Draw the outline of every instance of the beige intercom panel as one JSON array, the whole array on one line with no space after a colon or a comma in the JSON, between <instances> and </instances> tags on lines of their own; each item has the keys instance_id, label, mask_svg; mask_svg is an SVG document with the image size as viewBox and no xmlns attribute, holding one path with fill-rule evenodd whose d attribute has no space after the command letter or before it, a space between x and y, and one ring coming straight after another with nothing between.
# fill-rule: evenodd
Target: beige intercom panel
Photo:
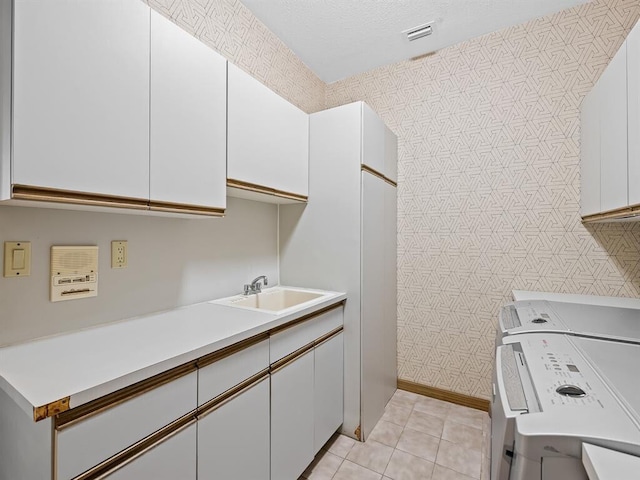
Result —
<instances>
[{"instance_id":1,"label":"beige intercom panel","mask_svg":"<svg viewBox=\"0 0 640 480\"><path fill-rule=\"evenodd\" d=\"M91 297L97 296L98 286L98 246L51 246L51 301L54 302Z\"/></svg>"}]
</instances>

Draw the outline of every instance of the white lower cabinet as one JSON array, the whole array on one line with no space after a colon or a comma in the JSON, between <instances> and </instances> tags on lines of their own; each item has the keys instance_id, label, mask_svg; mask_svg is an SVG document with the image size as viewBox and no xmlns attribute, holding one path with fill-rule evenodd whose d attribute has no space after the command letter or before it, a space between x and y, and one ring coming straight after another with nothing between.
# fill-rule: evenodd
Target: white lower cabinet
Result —
<instances>
[{"instance_id":1,"label":"white lower cabinet","mask_svg":"<svg viewBox=\"0 0 640 480\"><path fill-rule=\"evenodd\" d=\"M19 440L17 449L0 449L0 480L21 479L93 480L99 478L114 480L227 480L295 480L302 474L319 450L343 422L343 308L341 304L328 307L311 315L231 345L72 409L44 418L37 425L0 389L0 444L7 445ZM25 459L38 458L31 466Z\"/></svg>"},{"instance_id":2,"label":"white lower cabinet","mask_svg":"<svg viewBox=\"0 0 640 480\"><path fill-rule=\"evenodd\" d=\"M57 480L68 480L102 462L161 428L195 409L197 400L197 375L195 371L161 386L80 420L59 427L56 432Z\"/></svg>"},{"instance_id":3,"label":"white lower cabinet","mask_svg":"<svg viewBox=\"0 0 640 480\"><path fill-rule=\"evenodd\" d=\"M257 383L250 386L235 397L208 413L203 414L198 421L198 480L226 479L269 480L270 449L269 394L269 379L268 375Z\"/></svg>"},{"instance_id":4,"label":"white lower cabinet","mask_svg":"<svg viewBox=\"0 0 640 480\"><path fill-rule=\"evenodd\" d=\"M271 376L271 479L278 480L294 480L298 478L312 461L314 456L314 352L313 348L290 363L273 372Z\"/></svg>"},{"instance_id":5,"label":"white lower cabinet","mask_svg":"<svg viewBox=\"0 0 640 480\"><path fill-rule=\"evenodd\" d=\"M161 442L141 455L104 478L110 480L138 480L142 479L165 480L195 480L199 477L196 468L196 426L194 422ZM234 478L222 476L221 478Z\"/></svg>"},{"instance_id":6,"label":"white lower cabinet","mask_svg":"<svg viewBox=\"0 0 640 480\"><path fill-rule=\"evenodd\" d=\"M314 456L343 423L343 392L344 388L343 377L343 332L324 342L315 347L314 372Z\"/></svg>"}]
</instances>

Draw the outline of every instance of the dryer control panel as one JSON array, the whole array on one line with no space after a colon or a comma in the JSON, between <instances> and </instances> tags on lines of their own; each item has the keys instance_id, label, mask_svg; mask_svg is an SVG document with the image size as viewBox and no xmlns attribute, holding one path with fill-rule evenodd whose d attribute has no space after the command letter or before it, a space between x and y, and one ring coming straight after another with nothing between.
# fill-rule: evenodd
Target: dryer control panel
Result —
<instances>
[{"instance_id":1,"label":"dryer control panel","mask_svg":"<svg viewBox=\"0 0 640 480\"><path fill-rule=\"evenodd\" d=\"M533 300L529 301L518 301L506 306L502 308L499 314L499 329L503 334L514 333L536 332L551 331L566 332L567 328L559 316L553 309L549 302L540 300Z\"/></svg>"},{"instance_id":2,"label":"dryer control panel","mask_svg":"<svg viewBox=\"0 0 640 480\"><path fill-rule=\"evenodd\" d=\"M573 345L569 343L563 335L551 334L533 334L519 337L519 342L540 403L542 411L567 406L593 408L604 408L601 398L603 396L599 390L601 383L591 367Z\"/></svg>"}]
</instances>

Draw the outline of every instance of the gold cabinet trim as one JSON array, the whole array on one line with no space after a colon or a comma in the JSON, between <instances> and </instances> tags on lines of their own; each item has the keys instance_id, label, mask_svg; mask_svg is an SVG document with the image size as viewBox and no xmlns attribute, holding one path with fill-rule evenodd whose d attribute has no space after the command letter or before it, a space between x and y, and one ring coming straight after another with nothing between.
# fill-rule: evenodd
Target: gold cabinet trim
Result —
<instances>
[{"instance_id":1,"label":"gold cabinet trim","mask_svg":"<svg viewBox=\"0 0 640 480\"><path fill-rule=\"evenodd\" d=\"M237 385L199 406L197 410L197 416L198 420L206 416L243 393L247 391L264 380L268 378L270 372L268 367L266 368Z\"/></svg>"},{"instance_id":2,"label":"gold cabinet trim","mask_svg":"<svg viewBox=\"0 0 640 480\"><path fill-rule=\"evenodd\" d=\"M255 345L269 338L269 334L267 331L221 349L212 353L199 358L196 362L197 368L202 368L219 361L225 358Z\"/></svg>"},{"instance_id":3,"label":"gold cabinet trim","mask_svg":"<svg viewBox=\"0 0 640 480\"><path fill-rule=\"evenodd\" d=\"M193 410L171 423L132 445L128 447L106 460L73 478L72 480L98 480L106 477L145 453L193 424L197 421L196 410Z\"/></svg>"},{"instance_id":4,"label":"gold cabinet trim","mask_svg":"<svg viewBox=\"0 0 640 480\"><path fill-rule=\"evenodd\" d=\"M223 217L225 214L225 209L212 207L206 207L195 205L166 202L150 201L149 204L149 210L154 211L174 213L208 216L219 217Z\"/></svg>"},{"instance_id":5,"label":"gold cabinet trim","mask_svg":"<svg viewBox=\"0 0 640 480\"><path fill-rule=\"evenodd\" d=\"M197 363L193 361L136 383L111 393L79 406L56 415L54 421L56 430L60 431L80 421L84 420L101 412L114 407L183 376L193 372L197 370Z\"/></svg>"},{"instance_id":6,"label":"gold cabinet trim","mask_svg":"<svg viewBox=\"0 0 640 480\"><path fill-rule=\"evenodd\" d=\"M317 347L327 342L342 333L344 329L344 326L340 326L331 331L315 340L314 342L314 346Z\"/></svg>"},{"instance_id":7,"label":"gold cabinet trim","mask_svg":"<svg viewBox=\"0 0 640 480\"><path fill-rule=\"evenodd\" d=\"M592 223L616 220L640 216L640 203L635 205L633 205L595 214L586 215L582 217L582 223Z\"/></svg>"},{"instance_id":8,"label":"gold cabinet trim","mask_svg":"<svg viewBox=\"0 0 640 480\"><path fill-rule=\"evenodd\" d=\"M19 200L37 201L59 203L82 205L132 209L137 210L148 210L148 201L144 199L96 194L58 189L39 187L20 185L16 184L12 186L12 198Z\"/></svg>"},{"instance_id":9,"label":"gold cabinet trim","mask_svg":"<svg viewBox=\"0 0 640 480\"><path fill-rule=\"evenodd\" d=\"M14 184L12 188L12 198L18 200L34 201L115 208L120 208L147 211L153 211L183 214L220 217L225 216L225 208L207 207L197 205L168 202L150 201L146 199L106 195L59 189Z\"/></svg>"},{"instance_id":10,"label":"gold cabinet trim","mask_svg":"<svg viewBox=\"0 0 640 480\"><path fill-rule=\"evenodd\" d=\"M361 170L365 172L369 173L381 179L386 182L395 187L397 187L397 182L384 175L384 174L364 164L361 165Z\"/></svg>"},{"instance_id":11,"label":"gold cabinet trim","mask_svg":"<svg viewBox=\"0 0 640 480\"><path fill-rule=\"evenodd\" d=\"M307 321L317 317L335 309L343 307L345 300L342 301L306 315L287 323L274 328L269 331L269 334L272 335L288 329L293 327L299 324Z\"/></svg>"},{"instance_id":12,"label":"gold cabinet trim","mask_svg":"<svg viewBox=\"0 0 640 480\"><path fill-rule=\"evenodd\" d=\"M39 421L66 411L70 409L70 397L68 396L66 397L42 406L36 407L33 408L34 421L38 422Z\"/></svg>"},{"instance_id":13,"label":"gold cabinet trim","mask_svg":"<svg viewBox=\"0 0 640 480\"><path fill-rule=\"evenodd\" d=\"M260 193L283 198L303 202L308 202L308 197L303 195L284 191L256 184L251 183L229 178L227 181L227 186L257 193Z\"/></svg>"},{"instance_id":14,"label":"gold cabinet trim","mask_svg":"<svg viewBox=\"0 0 640 480\"><path fill-rule=\"evenodd\" d=\"M315 341L306 345L286 356L282 358L271 364L270 369L271 374L275 373L293 362L305 354L314 349L315 345Z\"/></svg>"}]
</instances>

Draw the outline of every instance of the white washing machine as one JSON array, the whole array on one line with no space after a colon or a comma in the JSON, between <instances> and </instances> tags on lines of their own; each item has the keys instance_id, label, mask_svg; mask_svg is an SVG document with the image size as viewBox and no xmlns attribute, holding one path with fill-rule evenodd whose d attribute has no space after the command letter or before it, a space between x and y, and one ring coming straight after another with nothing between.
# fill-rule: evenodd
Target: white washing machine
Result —
<instances>
[{"instance_id":1,"label":"white washing machine","mask_svg":"<svg viewBox=\"0 0 640 480\"><path fill-rule=\"evenodd\" d=\"M527 300L514 302L501 308L499 315L496 342L496 346L501 344L503 338L518 334L539 332L560 333L632 343L640 344L640 310L636 309L574 303L553 302L544 300Z\"/></svg>"},{"instance_id":2,"label":"white washing machine","mask_svg":"<svg viewBox=\"0 0 640 480\"><path fill-rule=\"evenodd\" d=\"M492 406L491 480L584 480L588 478L581 460L583 442L640 457L640 377L637 371L640 366L640 345L552 333L532 333L505 337L501 346L497 347L496 371Z\"/></svg>"}]
</instances>

